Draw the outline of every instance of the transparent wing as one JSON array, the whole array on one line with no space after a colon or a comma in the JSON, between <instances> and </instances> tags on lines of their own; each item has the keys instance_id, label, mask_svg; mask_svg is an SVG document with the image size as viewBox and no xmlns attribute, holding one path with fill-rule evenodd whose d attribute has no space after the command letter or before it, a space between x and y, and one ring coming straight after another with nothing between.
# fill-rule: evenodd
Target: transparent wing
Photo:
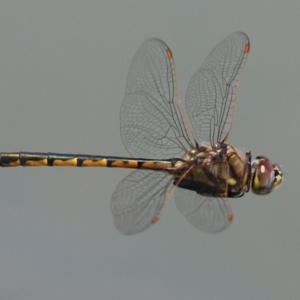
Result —
<instances>
[{"instance_id":1,"label":"transparent wing","mask_svg":"<svg viewBox=\"0 0 300 300\"><path fill-rule=\"evenodd\" d=\"M222 198L215 198L202 196L192 191L180 188L177 188L175 192L175 202L177 208L195 228L208 233L215 233L220 232L227 228L231 223L233 217L230 206L228 204L228 198L226 201Z\"/></svg>"},{"instance_id":2,"label":"transparent wing","mask_svg":"<svg viewBox=\"0 0 300 300\"><path fill-rule=\"evenodd\" d=\"M132 156L137 157L160 159L183 155L191 145L186 126L183 120L182 111L177 88L174 62L172 53L168 46L162 41L158 39L149 39L144 42L134 57L131 64L127 80L126 91L122 104L121 111L121 134L125 147Z\"/></svg>"},{"instance_id":3,"label":"transparent wing","mask_svg":"<svg viewBox=\"0 0 300 300\"><path fill-rule=\"evenodd\" d=\"M168 174L161 172L145 170L138 170L131 173L120 182L113 194L111 202L111 210L113 215L116 228L123 234L132 234L140 232L148 228L152 224L158 216L164 204L166 196L166 191L172 181L172 176Z\"/></svg>"},{"instance_id":4,"label":"transparent wing","mask_svg":"<svg viewBox=\"0 0 300 300\"><path fill-rule=\"evenodd\" d=\"M250 49L250 43L247 35L241 32L235 32L227 37L221 42L211 51L199 70L195 74L192 78L189 84L186 97L186 106L195 134L200 141L210 142L212 145L218 142L226 141L230 133L234 119L236 103L236 98L239 80Z\"/></svg>"}]
</instances>

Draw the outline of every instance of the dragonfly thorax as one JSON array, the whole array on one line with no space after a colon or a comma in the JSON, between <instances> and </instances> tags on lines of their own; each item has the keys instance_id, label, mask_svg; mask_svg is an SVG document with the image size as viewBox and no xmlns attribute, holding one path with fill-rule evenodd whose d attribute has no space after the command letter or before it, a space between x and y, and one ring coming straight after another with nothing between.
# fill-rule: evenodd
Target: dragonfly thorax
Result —
<instances>
[{"instance_id":1,"label":"dragonfly thorax","mask_svg":"<svg viewBox=\"0 0 300 300\"><path fill-rule=\"evenodd\" d=\"M182 158L178 164L177 163L178 168L175 173L174 184L181 188L192 190L204 196L219 197L239 197L249 190L251 175L251 168L250 163L251 157L250 152L244 152L236 150L233 146L225 143L219 143L212 146L202 145L196 149L194 148L190 150L186 156Z\"/></svg>"}]
</instances>

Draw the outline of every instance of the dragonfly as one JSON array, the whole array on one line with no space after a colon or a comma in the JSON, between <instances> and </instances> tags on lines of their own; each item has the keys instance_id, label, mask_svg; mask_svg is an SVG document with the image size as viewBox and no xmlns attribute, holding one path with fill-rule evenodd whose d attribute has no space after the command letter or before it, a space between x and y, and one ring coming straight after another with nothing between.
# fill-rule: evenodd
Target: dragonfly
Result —
<instances>
[{"instance_id":1,"label":"dragonfly","mask_svg":"<svg viewBox=\"0 0 300 300\"><path fill-rule=\"evenodd\" d=\"M152 38L145 41L134 56L128 73L125 95L121 106L120 121L120 129L123 143L131 157L30 152L0 152L0 165L4 167L25 166L66 166L127 168L136 169L121 181L114 191L111 202L111 210L116 228L123 234L133 234L141 232L157 222L173 194L177 208L193 226L204 232L215 233L224 230L232 223L233 217L229 199L240 197L251 189L255 195L267 195L282 183L282 172L278 164L273 164L266 156L258 156L252 161L250 151L241 151L227 142L232 130L236 107L236 97L241 74L250 50L249 38L242 32L234 32L218 44L209 54L200 68L190 80L186 94L185 111L180 100L173 55L169 47L160 39Z\"/></svg>"}]
</instances>

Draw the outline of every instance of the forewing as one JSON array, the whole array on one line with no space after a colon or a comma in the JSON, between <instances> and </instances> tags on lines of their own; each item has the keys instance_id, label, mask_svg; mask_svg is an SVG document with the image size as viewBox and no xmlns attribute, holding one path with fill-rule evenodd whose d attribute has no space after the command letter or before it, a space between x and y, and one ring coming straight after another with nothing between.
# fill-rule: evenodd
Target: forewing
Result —
<instances>
[{"instance_id":1,"label":"forewing","mask_svg":"<svg viewBox=\"0 0 300 300\"><path fill-rule=\"evenodd\" d=\"M196 135L199 140L209 142L213 144L227 140L233 124L235 112L237 91L241 73L246 61L250 48L250 43L246 34L241 32L235 32L227 37L221 42L211 51L199 70L195 74L192 78L189 84L186 97L186 106L189 117Z\"/></svg>"},{"instance_id":2,"label":"forewing","mask_svg":"<svg viewBox=\"0 0 300 300\"><path fill-rule=\"evenodd\" d=\"M195 228L208 233L215 233L220 232L227 228L231 223L232 218L232 214L231 209L228 203L228 199L208 197L203 196L187 189L177 188L175 192L175 202L177 208Z\"/></svg>"},{"instance_id":3,"label":"forewing","mask_svg":"<svg viewBox=\"0 0 300 300\"><path fill-rule=\"evenodd\" d=\"M172 176L166 173L156 171L144 170L138 170L131 173L120 182L113 194L111 202L111 210L113 215L116 228L123 234L132 234L140 232L146 229L155 222L164 204L166 197L166 191L172 181Z\"/></svg>"},{"instance_id":4,"label":"forewing","mask_svg":"<svg viewBox=\"0 0 300 300\"><path fill-rule=\"evenodd\" d=\"M144 42L134 57L131 64L127 80L126 91L122 104L121 111L121 134L125 147L132 156L137 157L161 159L182 155L189 149L191 145L187 130L182 115L182 111L177 88L174 62L172 53L168 46L162 41L158 39L149 39Z\"/></svg>"}]
</instances>

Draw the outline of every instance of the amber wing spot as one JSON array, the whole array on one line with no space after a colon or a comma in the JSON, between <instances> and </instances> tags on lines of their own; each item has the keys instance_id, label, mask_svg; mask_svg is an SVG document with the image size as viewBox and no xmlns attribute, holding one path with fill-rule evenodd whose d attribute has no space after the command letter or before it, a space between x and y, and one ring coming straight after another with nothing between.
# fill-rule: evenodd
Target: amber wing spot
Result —
<instances>
[{"instance_id":1,"label":"amber wing spot","mask_svg":"<svg viewBox=\"0 0 300 300\"><path fill-rule=\"evenodd\" d=\"M156 216L154 217L153 218L151 221L152 224L154 224L158 222L159 218Z\"/></svg>"},{"instance_id":2,"label":"amber wing spot","mask_svg":"<svg viewBox=\"0 0 300 300\"><path fill-rule=\"evenodd\" d=\"M166 54L169 59L170 59L174 56L173 55L170 49L168 47L166 50Z\"/></svg>"},{"instance_id":3,"label":"amber wing spot","mask_svg":"<svg viewBox=\"0 0 300 300\"><path fill-rule=\"evenodd\" d=\"M250 50L250 44L249 43L245 45L244 49L244 53L248 53Z\"/></svg>"},{"instance_id":4,"label":"amber wing spot","mask_svg":"<svg viewBox=\"0 0 300 300\"><path fill-rule=\"evenodd\" d=\"M227 216L227 220L231 222L233 221L233 214L228 214Z\"/></svg>"}]
</instances>

